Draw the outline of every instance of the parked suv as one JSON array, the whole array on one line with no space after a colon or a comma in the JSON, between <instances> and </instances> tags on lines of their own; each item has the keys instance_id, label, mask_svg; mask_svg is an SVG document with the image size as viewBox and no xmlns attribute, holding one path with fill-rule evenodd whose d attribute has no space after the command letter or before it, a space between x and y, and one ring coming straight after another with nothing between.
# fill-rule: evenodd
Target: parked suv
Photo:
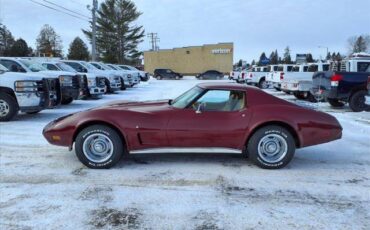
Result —
<instances>
[{"instance_id":1,"label":"parked suv","mask_svg":"<svg viewBox=\"0 0 370 230\"><path fill-rule=\"evenodd\" d=\"M0 121L10 121L19 111L32 114L37 113L46 108L51 108L60 104L60 90L58 86L59 84L56 79L46 79L44 75L37 73L23 73L11 72L4 66L0 64Z\"/></svg>"},{"instance_id":2,"label":"parked suv","mask_svg":"<svg viewBox=\"0 0 370 230\"><path fill-rule=\"evenodd\" d=\"M156 80L167 79L174 79L178 80L184 77L179 73L175 72L170 69L155 69L154 72L154 78L158 79Z\"/></svg>"}]
</instances>

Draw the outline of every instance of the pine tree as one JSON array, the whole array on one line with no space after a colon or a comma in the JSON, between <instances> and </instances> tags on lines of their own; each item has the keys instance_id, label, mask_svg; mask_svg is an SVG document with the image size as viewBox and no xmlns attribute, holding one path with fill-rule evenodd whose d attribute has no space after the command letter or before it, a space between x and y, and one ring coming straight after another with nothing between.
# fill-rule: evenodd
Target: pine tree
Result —
<instances>
[{"instance_id":1,"label":"pine tree","mask_svg":"<svg viewBox=\"0 0 370 230\"><path fill-rule=\"evenodd\" d=\"M135 63L142 53L137 50L138 44L143 41L144 33L143 27L135 25L135 22L142 13L138 11L134 3L130 0L106 0L101 3L97 12L96 41L97 51L101 56L104 61L115 63ZM91 30L83 30L83 31L91 42L92 34Z\"/></svg>"},{"instance_id":2,"label":"pine tree","mask_svg":"<svg viewBox=\"0 0 370 230\"><path fill-rule=\"evenodd\" d=\"M46 24L41 28L41 30L36 41L36 50L39 55L44 56L61 57L62 55L62 42L60 38L60 37L50 25Z\"/></svg>"},{"instance_id":3,"label":"pine tree","mask_svg":"<svg viewBox=\"0 0 370 230\"><path fill-rule=\"evenodd\" d=\"M25 57L29 55L29 48L26 42L26 41L21 38L17 39L10 49L10 51L9 56L18 57Z\"/></svg>"},{"instance_id":4,"label":"pine tree","mask_svg":"<svg viewBox=\"0 0 370 230\"><path fill-rule=\"evenodd\" d=\"M0 23L0 56L9 56L10 50L13 45L15 41L14 38L11 33L7 28L6 26Z\"/></svg>"},{"instance_id":5,"label":"pine tree","mask_svg":"<svg viewBox=\"0 0 370 230\"><path fill-rule=\"evenodd\" d=\"M326 58L327 61L332 59L331 53L329 52L328 51Z\"/></svg>"},{"instance_id":6,"label":"pine tree","mask_svg":"<svg viewBox=\"0 0 370 230\"><path fill-rule=\"evenodd\" d=\"M315 62L315 60L313 58L311 53L308 53L306 57L306 62L311 63Z\"/></svg>"},{"instance_id":7,"label":"pine tree","mask_svg":"<svg viewBox=\"0 0 370 230\"><path fill-rule=\"evenodd\" d=\"M283 59L283 63L286 64L292 64L291 56L290 54L290 50L289 46L287 46L284 51Z\"/></svg>"},{"instance_id":8,"label":"pine tree","mask_svg":"<svg viewBox=\"0 0 370 230\"><path fill-rule=\"evenodd\" d=\"M240 67L242 67L243 63L242 59L241 58L238 62L237 66Z\"/></svg>"},{"instance_id":9,"label":"pine tree","mask_svg":"<svg viewBox=\"0 0 370 230\"><path fill-rule=\"evenodd\" d=\"M278 64L278 57L277 50L273 51L270 55L269 60L270 58L270 64Z\"/></svg>"},{"instance_id":10,"label":"pine tree","mask_svg":"<svg viewBox=\"0 0 370 230\"><path fill-rule=\"evenodd\" d=\"M251 67L252 66L256 65L256 63L254 59L253 59L251 63Z\"/></svg>"},{"instance_id":11,"label":"pine tree","mask_svg":"<svg viewBox=\"0 0 370 230\"><path fill-rule=\"evenodd\" d=\"M368 35L364 34L364 35L357 36L353 36L348 39L349 52L350 54L362 52L366 52L370 51L370 35Z\"/></svg>"},{"instance_id":12,"label":"pine tree","mask_svg":"<svg viewBox=\"0 0 370 230\"><path fill-rule=\"evenodd\" d=\"M76 37L70 44L67 57L69 58L67 59L82 60L89 60L89 52L87 46L80 37Z\"/></svg>"}]
</instances>

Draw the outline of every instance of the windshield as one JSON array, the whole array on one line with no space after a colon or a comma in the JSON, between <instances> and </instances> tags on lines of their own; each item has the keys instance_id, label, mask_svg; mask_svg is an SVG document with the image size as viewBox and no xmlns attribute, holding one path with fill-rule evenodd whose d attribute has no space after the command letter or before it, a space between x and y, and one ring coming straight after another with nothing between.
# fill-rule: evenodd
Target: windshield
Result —
<instances>
[{"instance_id":1,"label":"windshield","mask_svg":"<svg viewBox=\"0 0 370 230\"><path fill-rule=\"evenodd\" d=\"M100 63L101 66L106 70L111 70L113 69L109 66L103 63Z\"/></svg>"},{"instance_id":2,"label":"windshield","mask_svg":"<svg viewBox=\"0 0 370 230\"><path fill-rule=\"evenodd\" d=\"M114 70L118 70L116 67L110 64L108 64L109 67Z\"/></svg>"},{"instance_id":3,"label":"windshield","mask_svg":"<svg viewBox=\"0 0 370 230\"><path fill-rule=\"evenodd\" d=\"M56 66L60 68L60 69L64 71L75 72L75 69L74 69L70 66L64 63L56 63Z\"/></svg>"},{"instance_id":4,"label":"windshield","mask_svg":"<svg viewBox=\"0 0 370 230\"><path fill-rule=\"evenodd\" d=\"M0 64L0 71L8 71L8 69L4 66Z\"/></svg>"},{"instance_id":5,"label":"windshield","mask_svg":"<svg viewBox=\"0 0 370 230\"><path fill-rule=\"evenodd\" d=\"M292 68L292 72L299 72L300 68L299 66L295 66Z\"/></svg>"},{"instance_id":6,"label":"windshield","mask_svg":"<svg viewBox=\"0 0 370 230\"><path fill-rule=\"evenodd\" d=\"M202 88L195 86L178 97L172 101L171 105L176 108L180 108L182 109L184 108L200 94L203 90Z\"/></svg>"},{"instance_id":7,"label":"windshield","mask_svg":"<svg viewBox=\"0 0 370 230\"><path fill-rule=\"evenodd\" d=\"M36 72L48 70L40 64L41 63L31 61L29 60L18 60L23 64L29 69L33 72Z\"/></svg>"},{"instance_id":8,"label":"windshield","mask_svg":"<svg viewBox=\"0 0 370 230\"><path fill-rule=\"evenodd\" d=\"M130 66L126 66L131 70L138 71L138 69L135 69L137 68Z\"/></svg>"},{"instance_id":9,"label":"windshield","mask_svg":"<svg viewBox=\"0 0 370 230\"><path fill-rule=\"evenodd\" d=\"M96 70L98 69L89 63L85 62L81 62L79 63L88 69L91 70Z\"/></svg>"},{"instance_id":10,"label":"windshield","mask_svg":"<svg viewBox=\"0 0 370 230\"><path fill-rule=\"evenodd\" d=\"M121 65L118 66L118 67L124 70L130 70L128 67Z\"/></svg>"}]
</instances>

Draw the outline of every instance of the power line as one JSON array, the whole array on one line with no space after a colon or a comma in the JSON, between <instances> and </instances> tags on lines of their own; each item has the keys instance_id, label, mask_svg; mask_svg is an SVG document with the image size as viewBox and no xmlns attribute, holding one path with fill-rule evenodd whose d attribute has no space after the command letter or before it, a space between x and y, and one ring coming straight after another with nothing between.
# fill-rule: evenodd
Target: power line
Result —
<instances>
[{"instance_id":1,"label":"power line","mask_svg":"<svg viewBox=\"0 0 370 230\"><path fill-rule=\"evenodd\" d=\"M148 33L147 36L150 40L150 41L152 48L151 50L154 51L158 50L159 48L157 44L160 40L157 33Z\"/></svg>"},{"instance_id":2,"label":"power line","mask_svg":"<svg viewBox=\"0 0 370 230\"><path fill-rule=\"evenodd\" d=\"M91 19L91 18L85 15L79 13L73 10L71 10L67 8L57 4L49 1L47 0L43 0L43 1L55 6L63 9L79 16L86 17L84 18L90 19Z\"/></svg>"},{"instance_id":3,"label":"power line","mask_svg":"<svg viewBox=\"0 0 370 230\"><path fill-rule=\"evenodd\" d=\"M58 9L52 7L41 3L33 0L28 0L34 3L45 7L61 13L63 13L76 18L82 20L89 22L90 21L86 19L75 15L71 14L67 12L62 11Z\"/></svg>"}]
</instances>

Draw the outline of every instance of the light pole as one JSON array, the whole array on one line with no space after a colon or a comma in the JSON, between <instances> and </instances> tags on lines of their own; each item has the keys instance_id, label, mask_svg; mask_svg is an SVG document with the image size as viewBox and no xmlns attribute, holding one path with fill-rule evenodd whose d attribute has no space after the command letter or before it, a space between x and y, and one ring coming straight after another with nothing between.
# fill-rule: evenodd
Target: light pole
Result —
<instances>
[{"instance_id":1,"label":"light pole","mask_svg":"<svg viewBox=\"0 0 370 230\"><path fill-rule=\"evenodd\" d=\"M328 57L329 50L328 47L322 46L318 46L318 48L326 48L326 55L325 60L327 56Z\"/></svg>"}]
</instances>

